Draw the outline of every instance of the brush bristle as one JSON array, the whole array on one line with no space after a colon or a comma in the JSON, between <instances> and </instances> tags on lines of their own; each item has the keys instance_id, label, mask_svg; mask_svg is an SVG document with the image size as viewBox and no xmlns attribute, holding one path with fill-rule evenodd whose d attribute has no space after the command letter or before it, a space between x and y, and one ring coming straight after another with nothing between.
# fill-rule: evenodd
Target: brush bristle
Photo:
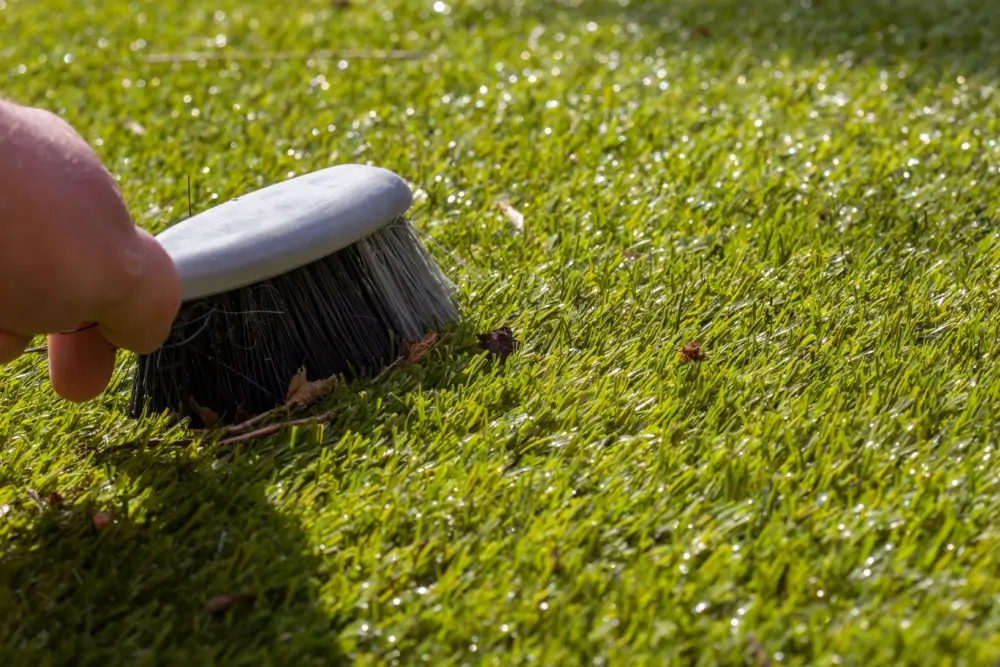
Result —
<instances>
[{"instance_id":1,"label":"brush bristle","mask_svg":"<svg viewBox=\"0 0 1000 667\"><path fill-rule=\"evenodd\" d=\"M304 366L310 381L340 375L348 380L374 373L400 356L405 341L420 340L429 328L442 326L457 318L450 285L428 254L408 219L402 218L369 236L321 260L250 286L183 304L168 341L154 354L139 356L132 389L131 410L133 417L169 410L202 426L196 406L210 409L226 423L264 412L284 402L291 378Z\"/></svg>"}]
</instances>

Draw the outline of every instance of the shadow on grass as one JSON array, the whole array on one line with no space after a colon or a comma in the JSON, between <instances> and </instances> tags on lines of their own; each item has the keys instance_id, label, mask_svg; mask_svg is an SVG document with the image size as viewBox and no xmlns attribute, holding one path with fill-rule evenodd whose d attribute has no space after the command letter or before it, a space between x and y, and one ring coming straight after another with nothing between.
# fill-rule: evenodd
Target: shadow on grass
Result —
<instances>
[{"instance_id":1,"label":"shadow on grass","mask_svg":"<svg viewBox=\"0 0 1000 667\"><path fill-rule=\"evenodd\" d=\"M7 533L0 562L0 637L2 664L116 664L124 656L131 656L130 664L224 665L332 665L344 659L336 644L337 622L315 606L319 559L309 553L308 541L297 521L276 511L266 496L266 484L275 471L266 459L195 457L163 450L98 454L92 464L107 466L132 506L111 507L114 522L99 532L92 523L93 514L104 509L81 501L63 510L47 508L23 530ZM205 608L214 597L234 594L255 596L252 603L234 604L220 614Z\"/></svg>"},{"instance_id":2,"label":"shadow on grass","mask_svg":"<svg viewBox=\"0 0 1000 667\"><path fill-rule=\"evenodd\" d=\"M913 71L933 75L991 76L1000 72L1000 4L973 0L752 0L632 0L625 8L616 0L589 0L554 2L536 1L525 6L520 12L543 23L561 13L561 19L600 23L630 21L639 24L644 30L661 33L663 47L670 51L676 48L680 39L694 45L714 42L728 47L721 54L744 48L764 59L786 53L794 61L837 59L841 62L865 63L892 68L908 62ZM498 13L509 11L509 3L487 2Z\"/></svg>"},{"instance_id":3,"label":"shadow on grass","mask_svg":"<svg viewBox=\"0 0 1000 667\"><path fill-rule=\"evenodd\" d=\"M318 605L322 583L343 574L324 571L322 554L315 552L299 517L281 512L273 491L285 483L301 498L317 477L331 478L383 464L342 441L346 433L363 434L381 442L395 429L435 428L425 423L413 424L413 402L460 387L473 374L504 371L485 360L466 324L429 351L419 364L398 366L378 378L352 383L301 416L333 410L340 416L323 431L306 428L293 441L288 430L237 446L210 445L201 450L168 443L155 447L108 447L100 437L75 463L113 481L101 494L120 499L111 508L69 493L63 507L37 508L27 502L0 508L8 522L0 547L0 665L71 665L142 664L213 665L337 665L348 661L337 639L359 612L351 607L329 610ZM321 489L303 500L327 513L350 514L351 507L337 507L338 495ZM220 614L211 613L206 606L221 595L254 597L252 604L234 604ZM110 509L114 521L101 531L93 527L93 516ZM321 456L328 464L322 473L313 466Z\"/></svg>"}]
</instances>

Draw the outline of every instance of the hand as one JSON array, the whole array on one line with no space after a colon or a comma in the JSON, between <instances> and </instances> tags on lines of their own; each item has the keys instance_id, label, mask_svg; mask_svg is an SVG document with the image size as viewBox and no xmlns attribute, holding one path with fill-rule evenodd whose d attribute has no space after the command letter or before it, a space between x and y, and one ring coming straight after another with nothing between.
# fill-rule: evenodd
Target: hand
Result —
<instances>
[{"instance_id":1,"label":"hand","mask_svg":"<svg viewBox=\"0 0 1000 667\"><path fill-rule=\"evenodd\" d=\"M86 401L99 395L107 386L114 368L116 347L140 353L151 353L165 341L180 305L180 285L173 262L152 235L134 225L114 179L88 145L65 121L50 112L0 101L0 365L21 356L33 335L47 334L50 379L55 392L71 401ZM78 333L60 334L93 324Z\"/></svg>"}]
</instances>

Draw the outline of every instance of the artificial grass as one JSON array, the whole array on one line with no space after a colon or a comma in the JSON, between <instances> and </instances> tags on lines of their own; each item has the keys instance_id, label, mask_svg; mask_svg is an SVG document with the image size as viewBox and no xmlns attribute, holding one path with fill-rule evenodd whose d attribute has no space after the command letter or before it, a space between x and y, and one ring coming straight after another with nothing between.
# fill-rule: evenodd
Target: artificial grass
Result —
<instances>
[{"instance_id":1,"label":"artificial grass","mask_svg":"<svg viewBox=\"0 0 1000 667\"><path fill-rule=\"evenodd\" d=\"M998 375L997 95L1000 9L970 0L579 2L312 2L0 0L0 87L5 96L58 110L83 133L118 176L138 223L156 231L186 215L189 174L196 211L281 178L340 162L368 162L395 169L418 190L414 219L459 287L465 320L417 363L337 392L314 410L336 410L336 421L235 446L175 444L188 434L163 419L127 420L128 358L105 398L79 407L59 402L46 384L44 359L29 356L0 371L0 664L12 665L595 664L996 664L1000 654L997 416ZM475 335L508 324L524 345L501 366L482 356ZM257 598L213 616L204 607L215 596L246 593ZM313 49L414 51L392 60L341 52L297 57ZM705 360L680 364L678 349L701 340ZM525 216L521 232L495 204L505 198ZM213 57L168 63L154 55L206 51ZM98 532L91 519L102 510L114 518Z\"/></svg>"}]
</instances>

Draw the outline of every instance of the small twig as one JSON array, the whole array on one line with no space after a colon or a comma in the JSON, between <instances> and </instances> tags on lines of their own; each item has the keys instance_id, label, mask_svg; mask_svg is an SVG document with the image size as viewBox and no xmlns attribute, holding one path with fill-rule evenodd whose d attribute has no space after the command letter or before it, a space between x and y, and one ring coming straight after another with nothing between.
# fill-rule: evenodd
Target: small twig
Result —
<instances>
[{"instance_id":1,"label":"small twig","mask_svg":"<svg viewBox=\"0 0 1000 667\"><path fill-rule=\"evenodd\" d=\"M48 354L48 346L39 346L37 347L28 348L24 350L24 354L32 354L36 353L43 354Z\"/></svg>"},{"instance_id":2,"label":"small twig","mask_svg":"<svg viewBox=\"0 0 1000 667\"><path fill-rule=\"evenodd\" d=\"M296 419L274 424L255 430L248 430L287 408L282 406L256 416L242 423L216 430L196 430L196 434L206 436L215 433L226 436L233 436L217 441L221 445L229 445L244 441L268 436L277 432L286 427L328 422L337 416L334 412L326 412L314 417L308 417ZM137 440L131 441L110 448L104 453L111 453L134 449L141 446L150 447L155 447L167 445L173 447L184 447L193 444L196 440L189 438L177 440L152 439L146 442Z\"/></svg>"},{"instance_id":3,"label":"small twig","mask_svg":"<svg viewBox=\"0 0 1000 667\"><path fill-rule=\"evenodd\" d=\"M417 60L437 57L425 52L397 50L381 51L359 50L337 50L325 49L311 52L300 52L286 51L251 53L234 51L169 53L151 54L141 59L148 63L176 63L225 60L229 61L315 59L366 59L389 60Z\"/></svg>"},{"instance_id":4,"label":"small twig","mask_svg":"<svg viewBox=\"0 0 1000 667\"><path fill-rule=\"evenodd\" d=\"M257 425L267 420L279 412L288 411L284 405L251 418L241 423L222 428L222 434L229 436L238 435L252 430Z\"/></svg>"},{"instance_id":5,"label":"small twig","mask_svg":"<svg viewBox=\"0 0 1000 667\"><path fill-rule=\"evenodd\" d=\"M217 443L220 445L230 445L275 434L284 428L296 426L316 424L327 422L335 418L336 414L333 412L328 412L317 416L298 419L275 424L239 435L221 440Z\"/></svg>"},{"instance_id":6,"label":"small twig","mask_svg":"<svg viewBox=\"0 0 1000 667\"><path fill-rule=\"evenodd\" d=\"M257 415L240 423L223 427L220 429L210 429L196 430L195 432L201 434L209 434L214 432L218 432L226 436L231 436L240 434L248 431L252 429L257 425L281 413L288 413L289 411L286 405L281 405L263 413Z\"/></svg>"}]
</instances>

